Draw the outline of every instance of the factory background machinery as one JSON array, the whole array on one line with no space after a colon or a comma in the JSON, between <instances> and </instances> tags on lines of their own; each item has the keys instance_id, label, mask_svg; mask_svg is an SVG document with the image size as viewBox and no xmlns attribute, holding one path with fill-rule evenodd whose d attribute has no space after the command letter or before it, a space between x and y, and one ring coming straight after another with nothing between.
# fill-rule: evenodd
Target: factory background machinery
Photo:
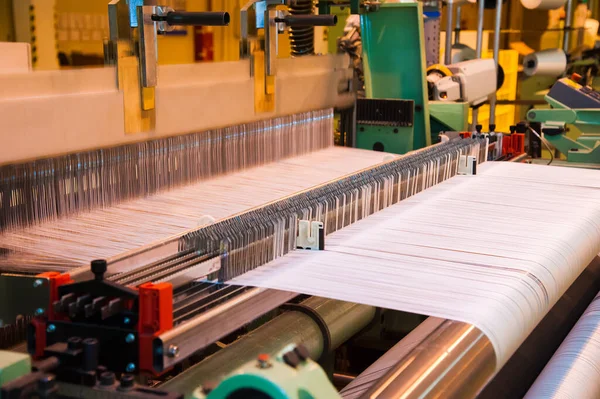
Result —
<instances>
[{"instance_id":1,"label":"factory background machinery","mask_svg":"<svg viewBox=\"0 0 600 399\"><path fill-rule=\"evenodd\" d=\"M530 26L518 20L533 15L517 1L478 2L264 1L158 1L124 0L77 2L62 0L0 1L0 39L17 39L18 43L0 43L0 113L2 141L0 155L0 397L253 398L521 397L556 376L549 371L573 336L592 341L577 325L594 322L593 301L600 289L599 258L594 258L499 371L494 369L495 352L485 334L467 323L290 292L233 285L228 281L297 249L324 250L326 236L456 175L473 174L486 161L549 163L596 169L600 161L600 113L597 48L583 47L586 31L574 17L575 0L567 0L564 28L555 31L561 38L548 65L547 52L509 49L508 41L525 40ZM598 3L588 2L589 19L598 18ZM388 200L389 184L399 195Z\"/></svg>"}]
</instances>

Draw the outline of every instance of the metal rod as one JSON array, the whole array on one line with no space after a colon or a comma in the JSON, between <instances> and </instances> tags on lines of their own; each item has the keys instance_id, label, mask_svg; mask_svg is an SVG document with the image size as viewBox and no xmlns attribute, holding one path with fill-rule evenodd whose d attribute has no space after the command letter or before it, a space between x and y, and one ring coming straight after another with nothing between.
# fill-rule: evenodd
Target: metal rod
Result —
<instances>
[{"instance_id":1,"label":"metal rod","mask_svg":"<svg viewBox=\"0 0 600 399\"><path fill-rule=\"evenodd\" d=\"M502 15L502 0L497 0L496 3L495 24L494 29L494 41L493 56L496 64L497 72L499 67L499 57L500 35L500 31ZM497 95L495 91L490 100L490 116L489 121L490 125L495 125L496 101L496 97Z\"/></svg>"},{"instance_id":2,"label":"metal rod","mask_svg":"<svg viewBox=\"0 0 600 399\"><path fill-rule=\"evenodd\" d=\"M302 342L310 352L311 358L318 359L322 354L324 346L324 337L322 331L313 318L304 313L291 310L277 317L179 375L165 383L161 388L168 391L183 393L187 395L203 383L209 381L217 381L235 370L240 366L256 358L259 354L264 353L273 355L282 349L287 344ZM377 312L373 307L317 297L312 297L301 303L313 310L322 318L330 332L331 338L330 350L334 350L369 324Z\"/></svg>"},{"instance_id":3,"label":"metal rod","mask_svg":"<svg viewBox=\"0 0 600 399\"><path fill-rule=\"evenodd\" d=\"M485 0L480 0L478 4L478 21L476 41L476 58L481 58L482 56L483 31L484 23Z\"/></svg>"},{"instance_id":4,"label":"metal rod","mask_svg":"<svg viewBox=\"0 0 600 399\"><path fill-rule=\"evenodd\" d=\"M485 0L479 0L478 5L478 21L476 41L476 58L482 58L482 52L483 32L484 24ZM475 131L475 128L478 123L478 115L479 109L475 107L472 112L472 122L471 131Z\"/></svg>"},{"instance_id":5,"label":"metal rod","mask_svg":"<svg viewBox=\"0 0 600 399\"><path fill-rule=\"evenodd\" d=\"M496 357L491 342L480 330L471 325L456 321L446 320L393 367L360 398L367 399L402 398L445 397L469 398L475 397L492 376L496 367Z\"/></svg>"},{"instance_id":6,"label":"metal rod","mask_svg":"<svg viewBox=\"0 0 600 399\"><path fill-rule=\"evenodd\" d=\"M338 373L334 373L333 375L333 379L334 381L343 385L346 385L350 383L356 378L355 376Z\"/></svg>"},{"instance_id":7,"label":"metal rod","mask_svg":"<svg viewBox=\"0 0 600 399\"><path fill-rule=\"evenodd\" d=\"M452 36L453 28L453 5L452 1L448 1L446 11L446 29L445 48L444 65L451 65Z\"/></svg>"},{"instance_id":8,"label":"metal rod","mask_svg":"<svg viewBox=\"0 0 600 399\"><path fill-rule=\"evenodd\" d=\"M460 41L461 21L461 9L462 7L459 3L456 8L456 15L455 32L454 43L459 45Z\"/></svg>"},{"instance_id":9,"label":"metal rod","mask_svg":"<svg viewBox=\"0 0 600 399\"><path fill-rule=\"evenodd\" d=\"M272 310L298 295L291 292L253 288L223 304L197 316L160 335L154 342L155 350L153 354L155 367L160 370L166 369L182 361L194 353L205 348L219 339Z\"/></svg>"},{"instance_id":10,"label":"metal rod","mask_svg":"<svg viewBox=\"0 0 600 399\"><path fill-rule=\"evenodd\" d=\"M288 15L283 18L275 18L275 22L284 22L287 26L292 27L322 26L335 26L337 23L337 15Z\"/></svg>"},{"instance_id":11,"label":"metal rod","mask_svg":"<svg viewBox=\"0 0 600 399\"><path fill-rule=\"evenodd\" d=\"M564 24L563 43L563 49L566 54L570 53L569 52L570 44L570 34L571 34L570 30L572 25L573 9L573 0L567 0L565 8L565 20Z\"/></svg>"}]
</instances>

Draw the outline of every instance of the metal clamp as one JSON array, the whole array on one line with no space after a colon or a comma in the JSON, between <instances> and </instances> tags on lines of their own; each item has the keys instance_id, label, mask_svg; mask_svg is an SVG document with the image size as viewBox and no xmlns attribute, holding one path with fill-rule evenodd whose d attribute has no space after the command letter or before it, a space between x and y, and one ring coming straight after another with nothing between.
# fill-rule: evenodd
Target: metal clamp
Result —
<instances>
[{"instance_id":1,"label":"metal clamp","mask_svg":"<svg viewBox=\"0 0 600 399\"><path fill-rule=\"evenodd\" d=\"M459 159L458 168L458 175L476 175L477 162L477 158L474 156L461 155Z\"/></svg>"},{"instance_id":2,"label":"metal clamp","mask_svg":"<svg viewBox=\"0 0 600 399\"><path fill-rule=\"evenodd\" d=\"M110 39L105 45L105 63L117 66L117 86L123 92L125 133L134 133L153 130L155 126L155 87L157 83L157 35L171 31L174 26L193 25L224 26L230 22L229 14L225 12L208 12L200 13L176 12L167 6L144 6L142 0L111 0L108 4ZM138 28L138 35L134 33L134 28Z\"/></svg>"}]
</instances>

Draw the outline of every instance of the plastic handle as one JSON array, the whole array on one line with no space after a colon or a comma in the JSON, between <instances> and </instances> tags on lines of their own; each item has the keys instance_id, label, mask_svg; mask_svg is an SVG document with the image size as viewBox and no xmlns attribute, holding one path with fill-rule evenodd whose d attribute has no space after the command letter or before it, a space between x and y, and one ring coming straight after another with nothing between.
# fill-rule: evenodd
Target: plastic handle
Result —
<instances>
[{"instance_id":1,"label":"plastic handle","mask_svg":"<svg viewBox=\"0 0 600 399\"><path fill-rule=\"evenodd\" d=\"M229 24L230 20L230 16L228 12L168 12L165 16L153 15L152 18L153 21L164 21L173 26L225 26Z\"/></svg>"}]
</instances>

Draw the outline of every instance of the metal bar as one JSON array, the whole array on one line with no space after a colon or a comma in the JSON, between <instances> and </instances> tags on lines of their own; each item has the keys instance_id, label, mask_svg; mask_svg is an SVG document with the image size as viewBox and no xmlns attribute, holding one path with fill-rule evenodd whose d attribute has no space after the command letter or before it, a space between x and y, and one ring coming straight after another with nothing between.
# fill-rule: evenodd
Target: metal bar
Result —
<instances>
[{"instance_id":1,"label":"metal bar","mask_svg":"<svg viewBox=\"0 0 600 399\"><path fill-rule=\"evenodd\" d=\"M474 398L492 376L496 367L496 357L491 342L479 329L466 323L446 320L393 367L374 385L361 397L370 399L399 398L443 397Z\"/></svg>"},{"instance_id":2,"label":"metal bar","mask_svg":"<svg viewBox=\"0 0 600 399\"><path fill-rule=\"evenodd\" d=\"M237 296L247 291L250 288L238 286L228 286L207 297L196 301L187 307L178 309L173 313L174 323L178 324L184 321L191 319L196 316L205 313L210 309L227 303Z\"/></svg>"},{"instance_id":3,"label":"metal bar","mask_svg":"<svg viewBox=\"0 0 600 399\"><path fill-rule=\"evenodd\" d=\"M163 370L169 368L183 360L195 352L206 347L228 334L295 297L296 293L282 291L253 288L225 303L197 316L159 336L154 343L154 362L157 368ZM172 355L177 351L177 356Z\"/></svg>"},{"instance_id":4,"label":"metal bar","mask_svg":"<svg viewBox=\"0 0 600 399\"><path fill-rule=\"evenodd\" d=\"M500 36L500 32L502 13L502 0L497 0L496 2L494 34L494 42L493 55L496 65L497 71L499 67L499 56ZM496 101L496 93L495 91L490 100L490 112L489 125L495 125L495 121Z\"/></svg>"},{"instance_id":5,"label":"metal bar","mask_svg":"<svg viewBox=\"0 0 600 399\"><path fill-rule=\"evenodd\" d=\"M485 0L479 0L478 5L478 21L476 41L476 58L482 58L482 50L483 32L484 22ZM471 131L475 131L475 128L478 123L478 115L479 109L475 107L472 111L472 122Z\"/></svg>"},{"instance_id":6,"label":"metal bar","mask_svg":"<svg viewBox=\"0 0 600 399\"><path fill-rule=\"evenodd\" d=\"M453 28L453 2L448 0L446 11L446 31L445 46L444 65L451 65L452 36Z\"/></svg>"},{"instance_id":7,"label":"metal bar","mask_svg":"<svg viewBox=\"0 0 600 399\"><path fill-rule=\"evenodd\" d=\"M454 43L459 45L460 41L461 21L461 9L462 7L459 3L456 8L456 15L455 32Z\"/></svg>"},{"instance_id":8,"label":"metal bar","mask_svg":"<svg viewBox=\"0 0 600 399\"><path fill-rule=\"evenodd\" d=\"M485 0L480 0L478 3L478 23L477 27L476 46L476 58L482 58L482 48L483 36L484 20L485 4Z\"/></svg>"},{"instance_id":9,"label":"metal bar","mask_svg":"<svg viewBox=\"0 0 600 399\"><path fill-rule=\"evenodd\" d=\"M563 49L566 54L570 53L569 52L570 44L570 34L571 34L570 30L572 25L573 13L573 0L567 0L565 8L565 17L563 37Z\"/></svg>"},{"instance_id":10,"label":"metal bar","mask_svg":"<svg viewBox=\"0 0 600 399\"><path fill-rule=\"evenodd\" d=\"M273 355L282 349L285 345L293 343L303 343L310 352L311 358L318 359L323 353L325 341L322 331L314 319L302 312L291 310L277 317L181 374L162 385L160 389L187 395L204 382L217 381L262 353ZM312 297L301 303L306 307L311 309L321 317L330 332L331 339L330 350L334 350L368 325L376 314L376 309L369 306L316 297Z\"/></svg>"},{"instance_id":11,"label":"metal bar","mask_svg":"<svg viewBox=\"0 0 600 399\"><path fill-rule=\"evenodd\" d=\"M145 87L153 87L157 85L157 69L158 65L157 44L157 38L156 23L150 18L155 11L155 6L143 6L137 8L137 15L139 35L139 39L138 44L139 48L140 70L140 76L141 84Z\"/></svg>"},{"instance_id":12,"label":"metal bar","mask_svg":"<svg viewBox=\"0 0 600 399\"><path fill-rule=\"evenodd\" d=\"M146 266L131 271L110 276L108 280L121 284L126 285L131 281L140 278L144 273L149 272L151 273L157 270L160 270L165 267L187 261L194 258L198 255L195 252L190 250L175 254L159 261L150 263Z\"/></svg>"},{"instance_id":13,"label":"metal bar","mask_svg":"<svg viewBox=\"0 0 600 399\"><path fill-rule=\"evenodd\" d=\"M273 8L271 9L267 8L265 12L265 62L265 73L269 76L275 76L276 72L276 61L278 50L278 39L277 24L275 20L277 14L277 10Z\"/></svg>"}]
</instances>

